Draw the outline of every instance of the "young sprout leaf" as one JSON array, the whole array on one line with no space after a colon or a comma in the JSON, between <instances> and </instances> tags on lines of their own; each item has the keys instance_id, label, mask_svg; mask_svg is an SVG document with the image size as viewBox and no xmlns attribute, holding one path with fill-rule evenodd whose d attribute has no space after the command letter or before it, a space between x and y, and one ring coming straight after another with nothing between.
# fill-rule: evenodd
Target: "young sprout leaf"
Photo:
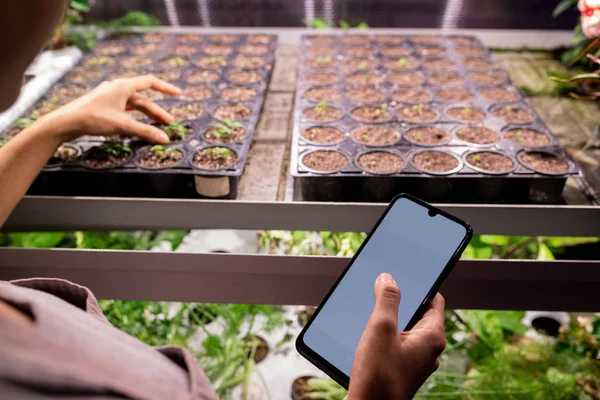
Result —
<instances>
[{"instance_id":1,"label":"young sprout leaf","mask_svg":"<svg viewBox=\"0 0 600 400\"><path fill-rule=\"evenodd\" d=\"M320 114L324 112L327 108L328 106L327 102L323 101L322 101L315 107L316 111Z\"/></svg>"},{"instance_id":2,"label":"young sprout leaf","mask_svg":"<svg viewBox=\"0 0 600 400\"><path fill-rule=\"evenodd\" d=\"M178 138L183 139L185 138L187 129L186 128L182 123L178 122L172 122L162 128L169 136Z\"/></svg>"},{"instance_id":3,"label":"young sprout leaf","mask_svg":"<svg viewBox=\"0 0 600 400\"><path fill-rule=\"evenodd\" d=\"M360 69L366 69L368 66L368 61L364 60L360 62L359 62L357 66L359 70Z\"/></svg>"},{"instance_id":4,"label":"young sprout leaf","mask_svg":"<svg viewBox=\"0 0 600 400\"><path fill-rule=\"evenodd\" d=\"M410 61L406 58L400 58L396 63L397 65L401 67L406 68L410 67Z\"/></svg>"},{"instance_id":5,"label":"young sprout leaf","mask_svg":"<svg viewBox=\"0 0 600 400\"><path fill-rule=\"evenodd\" d=\"M20 129L24 129L28 127L34 123L36 119L37 118L31 117L29 118L19 118L16 122L16 126Z\"/></svg>"}]
</instances>

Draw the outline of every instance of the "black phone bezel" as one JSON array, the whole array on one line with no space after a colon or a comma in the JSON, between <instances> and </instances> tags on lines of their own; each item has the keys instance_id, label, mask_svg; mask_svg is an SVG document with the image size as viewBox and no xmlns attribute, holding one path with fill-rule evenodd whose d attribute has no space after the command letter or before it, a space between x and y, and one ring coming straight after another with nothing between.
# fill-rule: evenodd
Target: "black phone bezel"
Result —
<instances>
[{"instance_id":1,"label":"black phone bezel","mask_svg":"<svg viewBox=\"0 0 600 400\"><path fill-rule=\"evenodd\" d=\"M405 329L406 332L411 329L421 318L431 301L458 261L471 239L473 234L473 229L468 223L432 205L409 194L400 194L393 198L389 205L372 229L344 270L340 275L321 303L300 333L295 343L297 351L306 359L325 373L344 388L348 389L350 378L305 344L304 339L305 332L309 329L312 323L337 287L345 275L351 267L388 213L397 201L403 198L408 199L428 209L430 216L438 214L447 218L459 224L464 227L466 231L465 236L440 274Z\"/></svg>"}]
</instances>

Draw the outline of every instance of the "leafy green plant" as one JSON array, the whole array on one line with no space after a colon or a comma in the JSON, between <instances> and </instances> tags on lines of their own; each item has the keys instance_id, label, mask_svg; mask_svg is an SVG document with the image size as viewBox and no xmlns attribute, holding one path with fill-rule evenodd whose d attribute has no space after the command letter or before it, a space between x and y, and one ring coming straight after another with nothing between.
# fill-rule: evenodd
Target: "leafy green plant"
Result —
<instances>
[{"instance_id":1,"label":"leafy green plant","mask_svg":"<svg viewBox=\"0 0 600 400\"><path fill-rule=\"evenodd\" d=\"M87 62L87 64L91 66L101 66L106 65L110 62L110 58L105 56L97 56L90 58Z\"/></svg>"},{"instance_id":2,"label":"leafy green plant","mask_svg":"<svg viewBox=\"0 0 600 400\"><path fill-rule=\"evenodd\" d=\"M579 64L588 67L594 65L586 58L588 54L596 57L600 57L600 38L588 39L584 34L582 29L581 22L578 22L574 29L573 45L562 53L561 58L563 62L569 66L573 66ZM554 9L553 16L557 17L572 8L576 8L579 0L561 0Z\"/></svg>"},{"instance_id":3,"label":"leafy green plant","mask_svg":"<svg viewBox=\"0 0 600 400\"><path fill-rule=\"evenodd\" d=\"M172 147L159 145L155 145L150 148L150 152L151 151L157 154L162 154L169 153L178 152L178 150Z\"/></svg>"},{"instance_id":4,"label":"leafy green plant","mask_svg":"<svg viewBox=\"0 0 600 400\"><path fill-rule=\"evenodd\" d=\"M103 148L103 151L108 154L118 157L131 153L131 149L129 146L121 144L122 143L113 143Z\"/></svg>"},{"instance_id":5,"label":"leafy green plant","mask_svg":"<svg viewBox=\"0 0 600 400\"><path fill-rule=\"evenodd\" d=\"M160 26L161 24L160 20L154 16L153 16L141 11L133 10L135 11L130 11L121 17L108 21L98 22L99 26L107 28L141 27L153 27Z\"/></svg>"},{"instance_id":6,"label":"leafy green plant","mask_svg":"<svg viewBox=\"0 0 600 400\"><path fill-rule=\"evenodd\" d=\"M343 400L347 394L346 390L332 380L325 378L309 378L306 383L308 391L304 396L305 398L323 400Z\"/></svg>"},{"instance_id":7,"label":"leafy green plant","mask_svg":"<svg viewBox=\"0 0 600 400\"><path fill-rule=\"evenodd\" d=\"M167 133L172 140L177 139L185 139L187 130L186 126L180 122L172 122L168 124L161 126L162 130Z\"/></svg>"},{"instance_id":8,"label":"leafy green plant","mask_svg":"<svg viewBox=\"0 0 600 400\"><path fill-rule=\"evenodd\" d=\"M234 134L236 128L241 128L243 125L239 122L227 119L221 120L221 122L214 125L215 129L213 135L217 138L228 136Z\"/></svg>"},{"instance_id":9,"label":"leafy green plant","mask_svg":"<svg viewBox=\"0 0 600 400\"><path fill-rule=\"evenodd\" d=\"M15 124L19 129L24 129L28 127L33 124L36 120L36 118L34 117L25 117L17 119L17 120Z\"/></svg>"},{"instance_id":10,"label":"leafy green plant","mask_svg":"<svg viewBox=\"0 0 600 400\"><path fill-rule=\"evenodd\" d=\"M212 148L206 149L205 151L213 154L220 158L225 159L230 157L231 155L231 150L225 147L214 147Z\"/></svg>"},{"instance_id":11,"label":"leafy green plant","mask_svg":"<svg viewBox=\"0 0 600 400\"><path fill-rule=\"evenodd\" d=\"M173 58L169 58L166 62L169 66L174 67L181 67L186 65L187 63L188 62L184 59L180 57L171 57Z\"/></svg>"},{"instance_id":12,"label":"leafy green plant","mask_svg":"<svg viewBox=\"0 0 600 400\"><path fill-rule=\"evenodd\" d=\"M327 109L328 105L328 103L324 101L319 102L315 108L315 110L320 114L322 114Z\"/></svg>"},{"instance_id":13,"label":"leafy green plant","mask_svg":"<svg viewBox=\"0 0 600 400\"><path fill-rule=\"evenodd\" d=\"M550 75L550 79L560 83L567 84L569 85L569 89L568 93L571 97L582 100L593 101L600 99L600 68L599 68L592 72L576 74L571 76L567 76L555 74ZM597 67L600 67L600 59L589 54L587 56L594 64L598 64Z\"/></svg>"},{"instance_id":14,"label":"leafy green plant","mask_svg":"<svg viewBox=\"0 0 600 400\"><path fill-rule=\"evenodd\" d=\"M336 27L331 25L322 18L313 18L315 19L305 20L305 24L310 27L317 29L328 29ZM368 29L369 27L367 23L363 21L360 21L352 28L351 23L345 20L339 20L339 27L344 30L348 30L353 28L357 29L362 30Z\"/></svg>"}]
</instances>

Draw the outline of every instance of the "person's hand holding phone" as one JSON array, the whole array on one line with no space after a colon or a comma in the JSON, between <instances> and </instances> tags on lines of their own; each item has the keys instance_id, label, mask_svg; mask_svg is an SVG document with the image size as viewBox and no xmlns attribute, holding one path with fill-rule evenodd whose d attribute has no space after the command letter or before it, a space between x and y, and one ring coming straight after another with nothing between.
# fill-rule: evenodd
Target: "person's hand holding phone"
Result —
<instances>
[{"instance_id":1,"label":"person's hand holding phone","mask_svg":"<svg viewBox=\"0 0 600 400\"><path fill-rule=\"evenodd\" d=\"M383 273L375 281L375 306L358 346L354 360L347 400L386 399L398 400L411 399L429 376L439 368L439 356L445 348L446 342L444 332L444 311L445 301L441 295L437 294L419 322L409 332L398 332L398 310L401 299L400 290L391 275Z\"/></svg>"}]
</instances>

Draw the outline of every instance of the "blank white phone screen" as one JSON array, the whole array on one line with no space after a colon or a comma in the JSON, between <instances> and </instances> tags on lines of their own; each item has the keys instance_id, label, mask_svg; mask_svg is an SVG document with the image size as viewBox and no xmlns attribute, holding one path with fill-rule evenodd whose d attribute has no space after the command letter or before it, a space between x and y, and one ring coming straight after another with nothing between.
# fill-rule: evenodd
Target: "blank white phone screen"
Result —
<instances>
[{"instance_id":1,"label":"blank white phone screen","mask_svg":"<svg viewBox=\"0 0 600 400\"><path fill-rule=\"evenodd\" d=\"M401 302L398 315L400 330L404 330L439 276L467 234L465 227L439 214L433 217L428 215L428 209L406 198L401 198L396 201L335 290L304 335L304 343L323 358L348 376L351 372L355 351L374 306L374 283L379 274L385 272L392 274L401 291Z\"/></svg>"}]
</instances>

